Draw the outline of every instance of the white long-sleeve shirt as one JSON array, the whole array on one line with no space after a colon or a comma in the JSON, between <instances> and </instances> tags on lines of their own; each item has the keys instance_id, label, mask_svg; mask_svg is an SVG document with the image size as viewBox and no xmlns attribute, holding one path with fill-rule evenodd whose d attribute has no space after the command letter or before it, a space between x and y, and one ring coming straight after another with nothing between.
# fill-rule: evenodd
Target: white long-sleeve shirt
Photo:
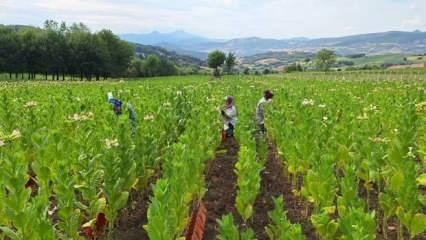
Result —
<instances>
[{"instance_id":1,"label":"white long-sleeve shirt","mask_svg":"<svg viewBox=\"0 0 426 240\"><path fill-rule=\"evenodd\" d=\"M229 123L230 123L234 126L236 125L237 119L237 111L235 107L236 106L232 106L225 109L224 110L226 116L223 117L224 121L224 128L225 130L229 128Z\"/></svg>"},{"instance_id":2,"label":"white long-sleeve shirt","mask_svg":"<svg viewBox=\"0 0 426 240\"><path fill-rule=\"evenodd\" d=\"M262 97L259 101L256 108L256 123L259 124L264 124L264 108L266 104L270 102L271 101L266 100L265 97Z\"/></svg>"}]
</instances>

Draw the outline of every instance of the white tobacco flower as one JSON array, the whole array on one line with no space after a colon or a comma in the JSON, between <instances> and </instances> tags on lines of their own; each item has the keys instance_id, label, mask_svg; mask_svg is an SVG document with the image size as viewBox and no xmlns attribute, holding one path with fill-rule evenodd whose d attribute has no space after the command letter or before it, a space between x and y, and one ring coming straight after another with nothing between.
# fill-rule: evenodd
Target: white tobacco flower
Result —
<instances>
[{"instance_id":1,"label":"white tobacco flower","mask_svg":"<svg viewBox=\"0 0 426 240\"><path fill-rule=\"evenodd\" d=\"M328 117L326 116L324 116L323 119L323 121L328 121Z\"/></svg>"},{"instance_id":2,"label":"white tobacco flower","mask_svg":"<svg viewBox=\"0 0 426 240\"><path fill-rule=\"evenodd\" d=\"M378 110L376 105L374 105L370 104L368 107L364 108L364 110L365 112L370 111L377 111Z\"/></svg>"},{"instance_id":3,"label":"white tobacco flower","mask_svg":"<svg viewBox=\"0 0 426 240\"><path fill-rule=\"evenodd\" d=\"M376 143L387 143L390 141L386 138L376 137L369 137L369 140Z\"/></svg>"},{"instance_id":4,"label":"white tobacco flower","mask_svg":"<svg viewBox=\"0 0 426 240\"><path fill-rule=\"evenodd\" d=\"M408 151L407 156L412 158L416 158L416 156L413 151L415 149L413 147L409 147L409 153Z\"/></svg>"},{"instance_id":5,"label":"white tobacco flower","mask_svg":"<svg viewBox=\"0 0 426 240\"><path fill-rule=\"evenodd\" d=\"M177 91L176 94L177 96L181 96L182 95L182 91Z\"/></svg>"},{"instance_id":6,"label":"white tobacco flower","mask_svg":"<svg viewBox=\"0 0 426 240\"><path fill-rule=\"evenodd\" d=\"M5 142L2 140L0 140L0 147L5 146Z\"/></svg>"},{"instance_id":7,"label":"white tobacco flower","mask_svg":"<svg viewBox=\"0 0 426 240\"><path fill-rule=\"evenodd\" d=\"M326 105L325 104L321 104L317 106L320 108L326 108Z\"/></svg>"},{"instance_id":8,"label":"white tobacco flower","mask_svg":"<svg viewBox=\"0 0 426 240\"><path fill-rule=\"evenodd\" d=\"M69 120L74 122L83 121L93 120L94 116L95 115L91 112L86 112L88 113L84 113L78 114L76 113L71 116L68 117Z\"/></svg>"},{"instance_id":9,"label":"white tobacco flower","mask_svg":"<svg viewBox=\"0 0 426 240\"><path fill-rule=\"evenodd\" d=\"M105 144L107 149L110 149L114 147L118 147L119 145L119 144L117 139L105 139Z\"/></svg>"},{"instance_id":10,"label":"white tobacco flower","mask_svg":"<svg viewBox=\"0 0 426 240\"><path fill-rule=\"evenodd\" d=\"M68 117L69 120L72 121L77 122L75 121L80 121L81 120L80 115L79 116L76 112L74 115Z\"/></svg>"},{"instance_id":11,"label":"white tobacco flower","mask_svg":"<svg viewBox=\"0 0 426 240\"><path fill-rule=\"evenodd\" d=\"M151 115L146 115L144 118L145 121L153 121L155 117L153 116L155 115L149 114Z\"/></svg>"},{"instance_id":12,"label":"white tobacco flower","mask_svg":"<svg viewBox=\"0 0 426 240\"><path fill-rule=\"evenodd\" d=\"M312 99L305 99L302 101L302 105L305 106L313 106L315 103L316 102Z\"/></svg>"},{"instance_id":13,"label":"white tobacco flower","mask_svg":"<svg viewBox=\"0 0 426 240\"><path fill-rule=\"evenodd\" d=\"M12 139L17 139L21 137L22 136L20 131L16 129L15 130L14 129L9 137Z\"/></svg>"},{"instance_id":14,"label":"white tobacco flower","mask_svg":"<svg viewBox=\"0 0 426 240\"><path fill-rule=\"evenodd\" d=\"M216 101L216 98L212 97L213 98L206 97L206 101L208 102L212 102Z\"/></svg>"},{"instance_id":15,"label":"white tobacco flower","mask_svg":"<svg viewBox=\"0 0 426 240\"><path fill-rule=\"evenodd\" d=\"M28 108L37 106L37 102L33 101L30 101L28 102L23 106L26 107Z\"/></svg>"},{"instance_id":16,"label":"white tobacco flower","mask_svg":"<svg viewBox=\"0 0 426 240\"><path fill-rule=\"evenodd\" d=\"M162 106L167 107L171 107L171 103L170 102L166 102L162 104L164 105Z\"/></svg>"},{"instance_id":17,"label":"white tobacco flower","mask_svg":"<svg viewBox=\"0 0 426 240\"><path fill-rule=\"evenodd\" d=\"M356 118L359 120L368 120L369 119L367 114L364 112L363 115L360 115Z\"/></svg>"},{"instance_id":18,"label":"white tobacco flower","mask_svg":"<svg viewBox=\"0 0 426 240\"><path fill-rule=\"evenodd\" d=\"M85 119L86 117L89 121L89 119L93 119L94 115L93 112L87 112L85 115Z\"/></svg>"},{"instance_id":19,"label":"white tobacco flower","mask_svg":"<svg viewBox=\"0 0 426 240\"><path fill-rule=\"evenodd\" d=\"M417 113L418 112L426 112L426 101L422 102L421 102L415 105Z\"/></svg>"}]
</instances>

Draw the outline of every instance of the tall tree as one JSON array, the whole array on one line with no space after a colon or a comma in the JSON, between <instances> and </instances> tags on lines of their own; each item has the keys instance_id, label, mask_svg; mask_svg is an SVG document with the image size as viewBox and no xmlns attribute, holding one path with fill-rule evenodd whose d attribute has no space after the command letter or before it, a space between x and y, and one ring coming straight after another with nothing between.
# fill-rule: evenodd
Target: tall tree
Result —
<instances>
[{"instance_id":1,"label":"tall tree","mask_svg":"<svg viewBox=\"0 0 426 240\"><path fill-rule=\"evenodd\" d=\"M221 51L217 50L214 51L209 53L208 58L208 63L209 67L213 69L213 74L215 77L219 77L220 75L219 67L222 66L226 58L226 54Z\"/></svg>"},{"instance_id":2,"label":"tall tree","mask_svg":"<svg viewBox=\"0 0 426 240\"><path fill-rule=\"evenodd\" d=\"M134 54L135 50L133 46L126 42L122 41L115 35L109 30L103 30L98 33L98 35L101 39L106 42L109 54L109 62L106 63L106 69L109 69L106 72L107 75L111 75L115 77L123 75L127 70Z\"/></svg>"},{"instance_id":3,"label":"tall tree","mask_svg":"<svg viewBox=\"0 0 426 240\"><path fill-rule=\"evenodd\" d=\"M225 60L225 70L228 74L232 74L234 66L236 65L236 57L234 53L230 52L229 52Z\"/></svg>"},{"instance_id":4,"label":"tall tree","mask_svg":"<svg viewBox=\"0 0 426 240\"><path fill-rule=\"evenodd\" d=\"M68 48L66 42L66 38L65 34L67 29L65 22L60 24L54 21L50 20L46 20L44 26L46 37L45 47L46 53L46 73L45 71L46 79L48 73L52 74L53 79L56 75L56 79L59 79L59 75L62 74L62 79L64 80L67 69L67 64Z\"/></svg>"},{"instance_id":5,"label":"tall tree","mask_svg":"<svg viewBox=\"0 0 426 240\"><path fill-rule=\"evenodd\" d=\"M84 75L83 70L81 65L85 60L85 52L84 45L85 39L88 39L88 35L90 34L90 30L83 24L75 24L75 23L71 25L66 33L66 44L68 48L69 53L68 62L68 73L70 73L72 77L79 74L80 80L83 80Z\"/></svg>"},{"instance_id":6,"label":"tall tree","mask_svg":"<svg viewBox=\"0 0 426 240\"><path fill-rule=\"evenodd\" d=\"M23 72L28 73L28 79L34 79L36 73L44 72L45 64L45 60L46 52L44 48L45 34L41 31L37 29L29 28L19 32L22 39L21 54L23 65Z\"/></svg>"},{"instance_id":7,"label":"tall tree","mask_svg":"<svg viewBox=\"0 0 426 240\"><path fill-rule=\"evenodd\" d=\"M318 52L316 57L315 64L320 71L328 71L336 62L336 57L335 53L332 50L324 49L319 52Z\"/></svg>"},{"instance_id":8,"label":"tall tree","mask_svg":"<svg viewBox=\"0 0 426 240\"><path fill-rule=\"evenodd\" d=\"M178 69L175 64L166 59L162 58L161 60L160 58L160 68L158 74L160 76L167 76L174 75L178 74Z\"/></svg>"},{"instance_id":9,"label":"tall tree","mask_svg":"<svg viewBox=\"0 0 426 240\"><path fill-rule=\"evenodd\" d=\"M138 58L134 58L130 63L128 70L128 76L133 77L143 77L143 60Z\"/></svg>"},{"instance_id":10,"label":"tall tree","mask_svg":"<svg viewBox=\"0 0 426 240\"><path fill-rule=\"evenodd\" d=\"M143 62L143 66L142 66L146 76L150 77L157 76L160 68L160 58L155 55L149 55Z\"/></svg>"},{"instance_id":11,"label":"tall tree","mask_svg":"<svg viewBox=\"0 0 426 240\"><path fill-rule=\"evenodd\" d=\"M20 67L19 55L20 53L19 48L20 50L20 39L15 31L7 27L0 26L0 72L8 72L10 78L12 78L12 74L19 71L18 70Z\"/></svg>"}]
</instances>

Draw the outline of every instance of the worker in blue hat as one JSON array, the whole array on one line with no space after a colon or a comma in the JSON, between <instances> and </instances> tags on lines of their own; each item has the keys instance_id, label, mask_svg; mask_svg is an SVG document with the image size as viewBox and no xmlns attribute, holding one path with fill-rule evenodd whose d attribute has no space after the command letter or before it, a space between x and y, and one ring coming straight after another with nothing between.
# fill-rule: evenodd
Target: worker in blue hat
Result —
<instances>
[{"instance_id":1,"label":"worker in blue hat","mask_svg":"<svg viewBox=\"0 0 426 240\"><path fill-rule=\"evenodd\" d=\"M121 116L123 112L122 107L122 102L119 100L113 97L113 94L110 92L109 91L107 95L108 99L108 103L112 105L113 110L117 117ZM130 102L128 102L127 105L127 110L129 114L128 117L132 127L133 129L135 126L136 116L132 106Z\"/></svg>"}]
</instances>

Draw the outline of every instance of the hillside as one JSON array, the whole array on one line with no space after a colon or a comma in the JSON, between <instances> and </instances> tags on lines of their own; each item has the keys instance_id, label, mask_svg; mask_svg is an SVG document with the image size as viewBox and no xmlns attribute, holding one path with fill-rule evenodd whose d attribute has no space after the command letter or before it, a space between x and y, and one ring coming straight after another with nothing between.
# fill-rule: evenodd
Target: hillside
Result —
<instances>
[{"instance_id":1,"label":"hillside","mask_svg":"<svg viewBox=\"0 0 426 240\"><path fill-rule=\"evenodd\" d=\"M310 68L314 67L315 53L293 51L289 52L270 52L239 58L239 70L243 70L244 68L248 68L256 70L270 69L280 71L286 66L298 63L306 68ZM398 66L402 68L409 67L420 67L426 65L426 56L420 55L398 54L370 55L360 54L356 54L354 55L338 55L336 67L342 68L351 67L355 67L359 68L367 66L375 66L384 68L394 66Z\"/></svg>"},{"instance_id":2,"label":"hillside","mask_svg":"<svg viewBox=\"0 0 426 240\"><path fill-rule=\"evenodd\" d=\"M240 62L243 67L247 67L256 69L269 68L273 68L273 69L301 61L309 60L314 58L316 54L304 52L268 52L266 53L253 55L253 56L244 57L240 59Z\"/></svg>"},{"instance_id":3,"label":"hillside","mask_svg":"<svg viewBox=\"0 0 426 240\"><path fill-rule=\"evenodd\" d=\"M337 38L332 38L310 39L311 40L301 39L278 40L255 38L237 39L226 42L223 46L223 49L230 50L245 56L270 51L294 51L315 52L323 48L329 48L334 50L338 53L344 55L359 53L361 52L369 55L394 54L417 54L426 52L426 32L417 32L393 32L377 33L349 36Z\"/></svg>"},{"instance_id":4,"label":"hillside","mask_svg":"<svg viewBox=\"0 0 426 240\"><path fill-rule=\"evenodd\" d=\"M176 31L168 33L161 33L157 31L152 31L154 32L143 34L137 34L133 33L123 34L119 35L121 39L127 41L145 45L150 45L162 47L180 54L193 56L193 57L201 59L206 59L208 50L202 51L204 50L197 51L193 48L200 45L204 48L210 49L209 45L210 46L215 46L216 41L220 42L223 40L214 40L206 38L183 31Z\"/></svg>"},{"instance_id":5,"label":"hillside","mask_svg":"<svg viewBox=\"0 0 426 240\"><path fill-rule=\"evenodd\" d=\"M280 39L269 39L256 37L232 39L228 40L216 40L197 36L180 31L168 34L146 34L138 38L129 38L129 35L121 35L122 38L139 43L146 44L150 43L170 49L180 53L189 54L196 57L201 58L205 57L208 52L215 49L219 49L225 51L235 52L238 56L243 57L269 52L286 51L315 52L323 48L329 48L334 50L341 55L346 55L360 53L365 53L369 55L398 54L422 54L426 52L426 32L417 31L411 32L394 31L378 33L373 33L331 38L324 38L312 39L302 38ZM158 40L158 35L163 36Z\"/></svg>"},{"instance_id":6,"label":"hillside","mask_svg":"<svg viewBox=\"0 0 426 240\"><path fill-rule=\"evenodd\" d=\"M337 61L340 62L351 62L355 65L353 66L374 65L378 66L383 65L401 65L410 63L412 62L406 61L405 62L406 57L405 55L397 54L387 54L385 55L381 55L367 56L356 58L347 57L347 56L338 57Z\"/></svg>"},{"instance_id":7,"label":"hillside","mask_svg":"<svg viewBox=\"0 0 426 240\"><path fill-rule=\"evenodd\" d=\"M26 29L30 28L33 29L37 29L37 27L26 25L6 25L0 24L0 27L4 27L12 29L15 31L18 31L22 29Z\"/></svg>"},{"instance_id":8,"label":"hillside","mask_svg":"<svg viewBox=\"0 0 426 240\"><path fill-rule=\"evenodd\" d=\"M205 63L201 60L197 58L190 56L178 54L176 52L167 50L163 48L154 46L138 44L134 44L135 46L136 55L143 57L146 57L150 55L155 55L161 58L163 58L171 61L175 63L180 66L200 66L204 64Z\"/></svg>"}]
</instances>

